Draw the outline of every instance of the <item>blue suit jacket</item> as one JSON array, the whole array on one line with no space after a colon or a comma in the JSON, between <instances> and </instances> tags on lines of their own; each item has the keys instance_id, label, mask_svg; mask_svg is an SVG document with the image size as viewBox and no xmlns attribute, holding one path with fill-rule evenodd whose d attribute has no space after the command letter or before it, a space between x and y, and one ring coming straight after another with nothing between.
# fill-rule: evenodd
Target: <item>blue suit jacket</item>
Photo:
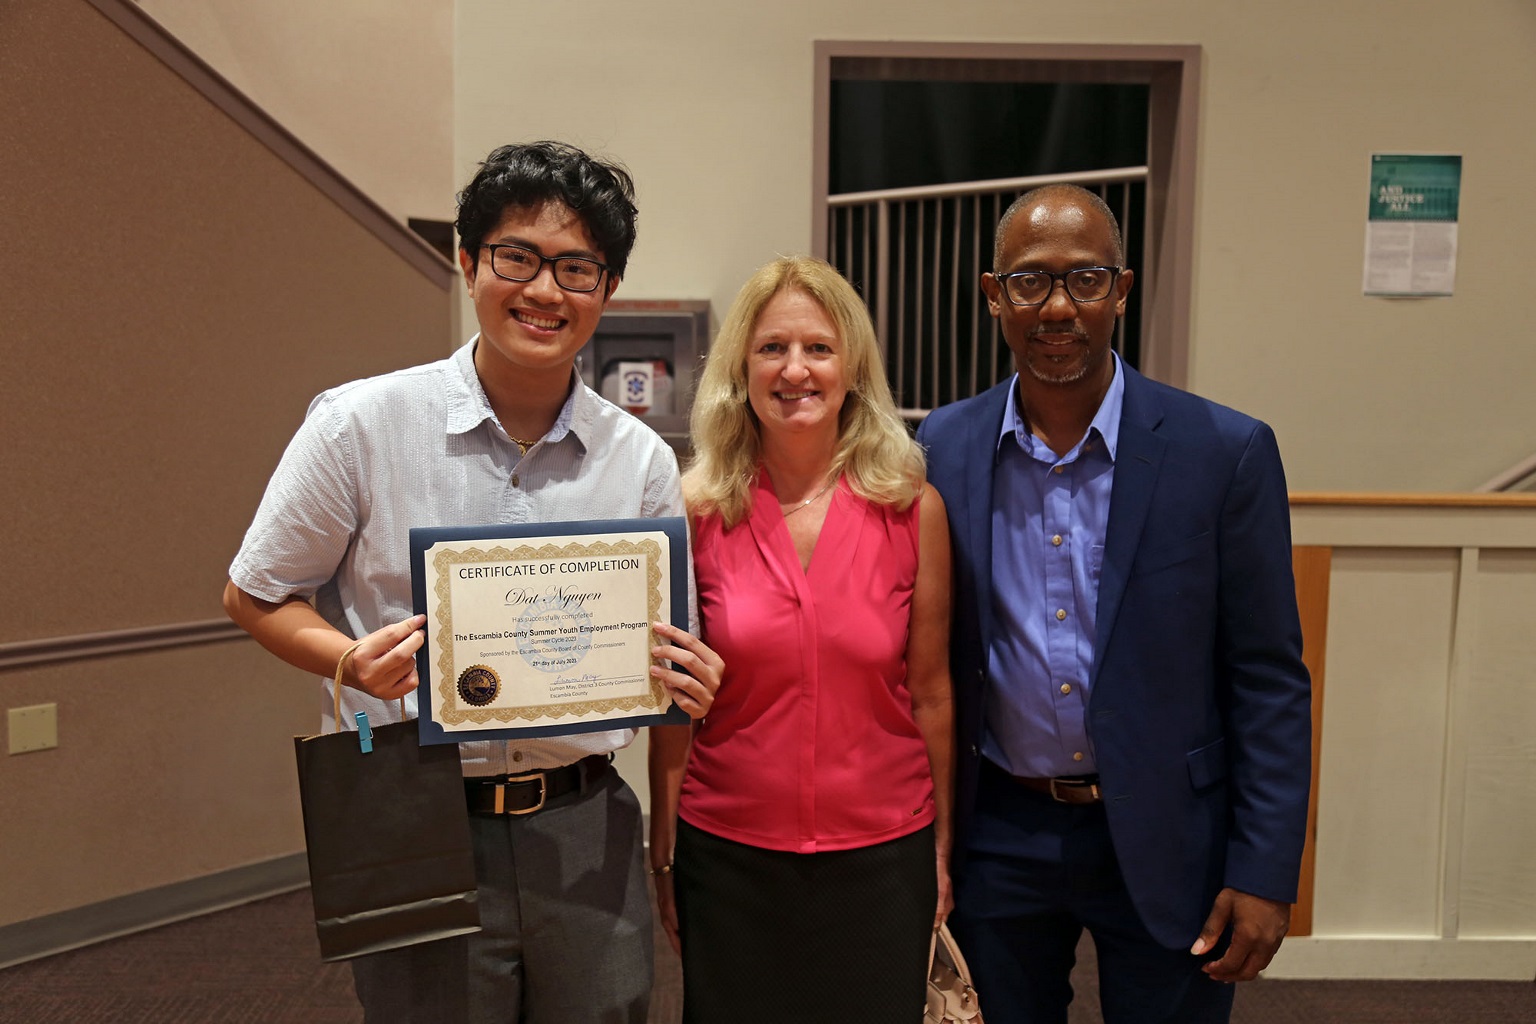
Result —
<instances>
[{"instance_id":1,"label":"blue suit jacket","mask_svg":"<svg viewBox=\"0 0 1536 1024\"><path fill-rule=\"evenodd\" d=\"M1303 663L1291 561L1288 497L1275 437L1265 423L1149 379L1123 365L1125 393L1098 596L1095 659L1087 716L1110 827L1125 883L1146 926L1161 943L1186 949L1198 934L1217 891L1225 886L1279 901L1294 902L1306 823L1311 758L1310 682ZM929 479L946 501L953 539L955 592L952 655L958 739L956 854L962 865L981 758L989 645L993 636L991 507L994 458L1009 382L932 413L917 435L928 450Z\"/></svg>"}]
</instances>

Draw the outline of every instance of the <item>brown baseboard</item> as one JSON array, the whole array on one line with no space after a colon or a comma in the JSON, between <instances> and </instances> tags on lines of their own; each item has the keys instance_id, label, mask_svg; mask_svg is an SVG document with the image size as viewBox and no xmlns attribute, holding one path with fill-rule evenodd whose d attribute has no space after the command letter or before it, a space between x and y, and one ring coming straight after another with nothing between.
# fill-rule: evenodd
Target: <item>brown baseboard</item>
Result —
<instances>
[{"instance_id":1,"label":"brown baseboard","mask_svg":"<svg viewBox=\"0 0 1536 1024\"><path fill-rule=\"evenodd\" d=\"M306 857L303 851L115 898L0 927L0 969L128 934L244 904L309 885Z\"/></svg>"}]
</instances>

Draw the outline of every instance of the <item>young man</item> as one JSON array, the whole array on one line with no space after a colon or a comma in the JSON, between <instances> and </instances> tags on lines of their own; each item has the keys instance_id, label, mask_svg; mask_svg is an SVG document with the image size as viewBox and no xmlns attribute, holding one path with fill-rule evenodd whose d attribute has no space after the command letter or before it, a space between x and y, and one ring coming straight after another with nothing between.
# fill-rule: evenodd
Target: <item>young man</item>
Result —
<instances>
[{"instance_id":1,"label":"young man","mask_svg":"<svg viewBox=\"0 0 1536 1024\"><path fill-rule=\"evenodd\" d=\"M542 142L493 150L458 199L459 259L481 330L448 359L341 386L319 395L281 460L231 569L223 601L229 616L275 655L326 679L324 728L331 729L330 680L346 651L343 725L359 709L376 722L399 720L398 698L414 717L415 653L424 641L423 617L411 615L409 528L684 515L675 455L655 433L587 388L574 371L575 356L589 338L624 272L635 235L634 189L627 173L563 144ZM356 987L368 1021L644 1022L651 983L651 929L636 798L607 762L636 732L621 729L545 739L460 744L469 805L479 809L481 788L508 781L564 794L527 815L471 814L483 932L352 960ZM702 717L719 682L719 660L693 636L659 626L668 642L656 651L693 674L653 668L684 711Z\"/></svg>"},{"instance_id":2,"label":"young man","mask_svg":"<svg viewBox=\"0 0 1536 1024\"><path fill-rule=\"evenodd\" d=\"M949 921L973 969L990 1024L1066 1024L1075 945L1086 927L1096 943L1104 1020L1109 1023L1215 1024L1229 1019L1234 982L1254 978L1284 937L1296 888L1307 814L1310 762L1310 697L1293 586L1286 485L1274 434L1258 420L1139 376L1113 353L1110 340L1133 281L1113 214L1098 197L1075 186L1050 186L1025 194L1002 216L992 272L980 281L1019 373L981 396L935 411L917 435L929 450L930 480L945 498L955 544L955 617L951 643L958 740L955 910Z\"/></svg>"}]
</instances>

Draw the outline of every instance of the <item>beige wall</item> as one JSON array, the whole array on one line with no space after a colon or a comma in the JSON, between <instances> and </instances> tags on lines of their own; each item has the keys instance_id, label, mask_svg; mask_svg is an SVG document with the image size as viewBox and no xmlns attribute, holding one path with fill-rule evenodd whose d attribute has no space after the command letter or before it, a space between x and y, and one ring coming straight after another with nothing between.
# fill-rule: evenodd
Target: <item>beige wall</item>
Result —
<instances>
[{"instance_id":1,"label":"beige wall","mask_svg":"<svg viewBox=\"0 0 1536 1024\"><path fill-rule=\"evenodd\" d=\"M1205 0L1168 4L1099 0L1068 25L1058 7L1033 0L977 0L949 5L871 0L774 4L593 1L577 34L561 9L488 0L327 4L143 1L142 6L396 216L452 217L452 193L491 147L509 140L555 136L618 157L635 171L641 194L641 240L621 297L709 297L720 314L749 270L776 253L810 245L812 42L818 39L1015 42L1196 43L1205 49L1191 374L1193 388L1274 423L1297 489L1454 490L1470 488L1536 449L1536 404L1524 399L1536 367L1535 314L1522 301L1521 243L1536 230L1536 204L1521 199L1519 176L1536 162L1536 116L1515 98L1536 93L1536 8L1526 0L1473 0L1451 17L1429 0L1391 4L1309 1L1266 7ZM1360 295L1367 161L1371 151L1457 151L1465 157L1458 292L1451 299L1391 300ZM505 84L511 66L546 84L521 100Z\"/></svg>"},{"instance_id":2,"label":"beige wall","mask_svg":"<svg viewBox=\"0 0 1536 1024\"><path fill-rule=\"evenodd\" d=\"M1536 117L1524 99L1536 92L1536 7L1527 0L1476 0L1453 9L1425 0L1389 4L1308 0L1269 6L1214 0L1101 0L1065 10L1038 0L971 0L949 4L879 0L792 0L774 4L592 1L578 43L564 8L459 0L455 41L455 174L462 178L491 146L507 140L554 136L619 157L636 173L642 210L639 245L620 296L710 298L720 314L747 273L780 250L805 250L811 242L812 42L819 39L1109 43L1194 43L1204 48L1191 383L1196 390L1270 420L1278 431L1293 486L1300 489L1454 490L1471 488L1536 449L1536 404L1528 396L1536 371L1536 314L1522 296L1536 212L1522 181L1536 162ZM1457 295L1450 299L1388 300L1360 295L1368 158L1373 151L1450 151L1465 155ZM520 70L558 86L518 103L500 85L513 49ZM519 36L562 43L510 47Z\"/></svg>"},{"instance_id":3,"label":"beige wall","mask_svg":"<svg viewBox=\"0 0 1536 1024\"><path fill-rule=\"evenodd\" d=\"M452 137L452 0L409 0L387 3L365 0L261 0L141 0L139 5L221 74L399 220L408 218L451 219L453 210Z\"/></svg>"}]
</instances>

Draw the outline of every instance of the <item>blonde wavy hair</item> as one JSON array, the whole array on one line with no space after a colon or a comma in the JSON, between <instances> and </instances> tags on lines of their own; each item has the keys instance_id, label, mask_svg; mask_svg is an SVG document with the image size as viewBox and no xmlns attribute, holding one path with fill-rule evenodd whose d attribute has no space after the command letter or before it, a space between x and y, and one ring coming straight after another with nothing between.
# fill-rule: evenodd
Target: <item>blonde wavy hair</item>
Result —
<instances>
[{"instance_id":1,"label":"blonde wavy hair","mask_svg":"<svg viewBox=\"0 0 1536 1024\"><path fill-rule=\"evenodd\" d=\"M872 503L906 509L915 500L925 483L925 456L897 412L884 371L877 339L867 309L851 285L831 266L816 258L786 255L760 268L740 289L706 358L691 414L690 426L695 455L683 480L690 511L696 514L718 513L728 528L746 518L761 459L760 423L748 400L747 363L751 340L763 309L780 291L798 291L813 299L830 315L842 343L847 392L839 417L839 436L831 470L845 474L852 491Z\"/></svg>"}]
</instances>

